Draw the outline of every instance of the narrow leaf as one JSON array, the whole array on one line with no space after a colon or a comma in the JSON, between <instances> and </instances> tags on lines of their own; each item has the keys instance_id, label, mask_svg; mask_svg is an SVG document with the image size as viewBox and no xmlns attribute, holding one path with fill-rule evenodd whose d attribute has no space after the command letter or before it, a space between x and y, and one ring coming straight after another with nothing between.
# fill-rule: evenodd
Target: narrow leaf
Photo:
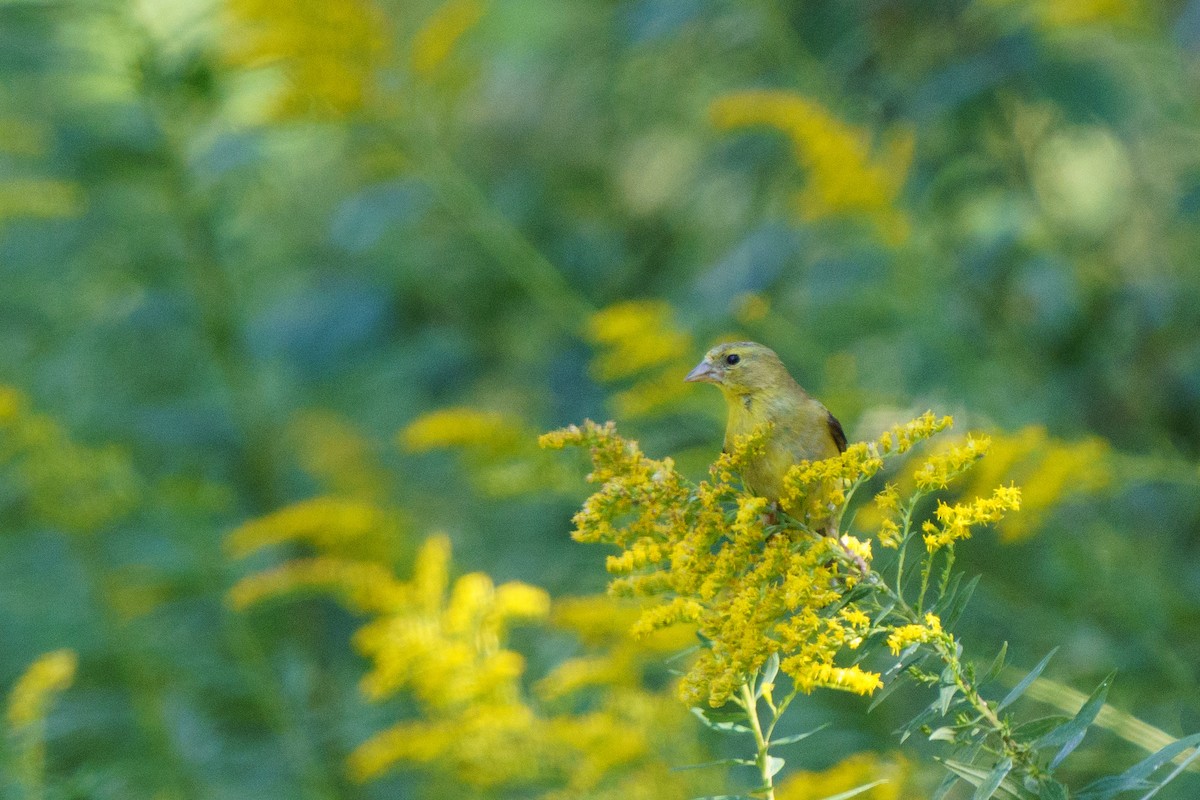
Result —
<instances>
[{"instance_id":1,"label":"narrow leaf","mask_svg":"<svg viewBox=\"0 0 1200 800\"><path fill-rule=\"evenodd\" d=\"M880 779L868 784L834 795L823 798L820 800L847 800L865 792L875 787L887 782L887 779Z\"/></svg>"},{"instance_id":2,"label":"narrow leaf","mask_svg":"<svg viewBox=\"0 0 1200 800\"><path fill-rule=\"evenodd\" d=\"M937 788L931 797L931 800L942 800L959 781L960 777L951 771Z\"/></svg>"},{"instance_id":3,"label":"narrow leaf","mask_svg":"<svg viewBox=\"0 0 1200 800\"><path fill-rule=\"evenodd\" d=\"M803 740L828 727L832 723L825 723L812 730L805 732L791 735L777 739L772 739L771 746L780 746L794 743Z\"/></svg>"},{"instance_id":4,"label":"narrow leaf","mask_svg":"<svg viewBox=\"0 0 1200 800\"><path fill-rule=\"evenodd\" d=\"M1039 788L1039 800L1069 800L1069 796L1065 786L1055 781L1049 780L1041 784Z\"/></svg>"},{"instance_id":5,"label":"narrow leaf","mask_svg":"<svg viewBox=\"0 0 1200 800\"><path fill-rule=\"evenodd\" d=\"M1004 667L1007 653L1007 642L1004 642L1001 648L991 664L979 682L982 685L993 681L1000 673Z\"/></svg>"},{"instance_id":6,"label":"narrow leaf","mask_svg":"<svg viewBox=\"0 0 1200 800\"><path fill-rule=\"evenodd\" d=\"M1066 723L1045 734L1033 742L1033 748L1038 749L1052 747L1061 748L1051 761L1050 766L1051 771L1082 742L1088 728L1095 719L1105 702L1108 691L1115 676L1115 672L1109 674L1101 683L1072 719Z\"/></svg>"},{"instance_id":7,"label":"narrow leaf","mask_svg":"<svg viewBox=\"0 0 1200 800\"><path fill-rule=\"evenodd\" d=\"M1057 653L1058 648L1056 647L1049 652L1035 668L1026 675L1000 703L997 707L997 712L1003 709L1020 697L1044 670L1053 656Z\"/></svg>"},{"instance_id":8,"label":"narrow leaf","mask_svg":"<svg viewBox=\"0 0 1200 800\"><path fill-rule=\"evenodd\" d=\"M947 714L955 696L958 691L958 687L954 685L944 685L939 691L939 697L935 704L935 708L937 708L943 717Z\"/></svg>"},{"instance_id":9,"label":"narrow leaf","mask_svg":"<svg viewBox=\"0 0 1200 800\"><path fill-rule=\"evenodd\" d=\"M708 727L714 730L725 732L752 733L752 729L747 726L734 721L734 719L745 719L744 715L735 715L724 712L706 712L702 709L694 707L690 711Z\"/></svg>"},{"instance_id":10,"label":"narrow leaf","mask_svg":"<svg viewBox=\"0 0 1200 800\"><path fill-rule=\"evenodd\" d=\"M1189 749L1200 746L1200 734L1193 734L1171 743L1119 775L1102 778L1085 787L1077 796L1077 800L1110 800L1124 791L1151 789L1155 787L1146 779L1165 764Z\"/></svg>"},{"instance_id":11,"label":"narrow leaf","mask_svg":"<svg viewBox=\"0 0 1200 800\"><path fill-rule=\"evenodd\" d=\"M754 697L758 698L762 696L765 688L769 684L773 684L779 670L780 662L780 657L778 651L772 652L762 669L762 674L757 686Z\"/></svg>"},{"instance_id":12,"label":"narrow leaf","mask_svg":"<svg viewBox=\"0 0 1200 800\"><path fill-rule=\"evenodd\" d=\"M1141 798L1141 800L1150 800L1161 788L1169 783L1190 765L1194 761L1200 756L1200 749L1198 749L1185 759L1155 787Z\"/></svg>"},{"instance_id":13,"label":"narrow leaf","mask_svg":"<svg viewBox=\"0 0 1200 800\"><path fill-rule=\"evenodd\" d=\"M1004 779L1012 769L1013 763L1011 758L1005 758L996 765L981 784L977 788L971 800L989 800L996 792Z\"/></svg>"},{"instance_id":14,"label":"narrow leaf","mask_svg":"<svg viewBox=\"0 0 1200 800\"><path fill-rule=\"evenodd\" d=\"M901 686L911 682L911 678L906 674L901 674L896 677L887 683L882 689L875 692L871 702L868 707L868 713L874 709Z\"/></svg>"},{"instance_id":15,"label":"narrow leaf","mask_svg":"<svg viewBox=\"0 0 1200 800\"><path fill-rule=\"evenodd\" d=\"M980 581L981 576L977 575L964 585L961 589L957 590L946 610L941 614L944 627L948 629L953 627L965 609L972 597Z\"/></svg>"}]
</instances>

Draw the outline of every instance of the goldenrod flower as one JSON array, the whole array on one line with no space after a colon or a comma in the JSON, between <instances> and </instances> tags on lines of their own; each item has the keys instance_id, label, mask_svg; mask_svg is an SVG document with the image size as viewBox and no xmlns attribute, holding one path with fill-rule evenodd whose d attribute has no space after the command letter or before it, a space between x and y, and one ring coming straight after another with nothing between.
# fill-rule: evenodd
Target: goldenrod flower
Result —
<instances>
[{"instance_id":1,"label":"goldenrod flower","mask_svg":"<svg viewBox=\"0 0 1200 800\"><path fill-rule=\"evenodd\" d=\"M437 71L445 62L462 36L475 26L483 16L485 5L481 0L449 0L436 9L418 31L413 40L411 55L412 71L425 78Z\"/></svg>"},{"instance_id":2,"label":"goldenrod flower","mask_svg":"<svg viewBox=\"0 0 1200 800\"><path fill-rule=\"evenodd\" d=\"M526 436L523 425L505 414L466 407L449 407L427 413L414 420L399 435L399 441L406 450L417 452L448 448L478 448L490 451L504 451L517 446Z\"/></svg>"},{"instance_id":3,"label":"goldenrod flower","mask_svg":"<svg viewBox=\"0 0 1200 800\"><path fill-rule=\"evenodd\" d=\"M0 463L10 466L13 486L32 514L41 521L74 534L93 534L105 529L132 511L136 505L140 488L127 454L114 447L85 447L72 440L66 431L53 419L31 411L23 394L12 388L0 387Z\"/></svg>"},{"instance_id":4,"label":"goldenrod flower","mask_svg":"<svg viewBox=\"0 0 1200 800\"><path fill-rule=\"evenodd\" d=\"M282 71L285 82L272 110L272 116L285 118L298 116L339 117L363 108L373 96L376 71L388 56L388 39L384 17L378 8L368 0L226 0L231 31L227 35L226 61L235 66L246 68L276 67Z\"/></svg>"},{"instance_id":5,"label":"goldenrod flower","mask_svg":"<svg viewBox=\"0 0 1200 800\"><path fill-rule=\"evenodd\" d=\"M882 779L886 781L856 796L862 800L901 800L912 795L906 791L905 780L908 770L907 764L897 756L885 758L875 753L857 753L843 759L828 769L821 771L798 771L789 774L776 789L776 800L822 800Z\"/></svg>"},{"instance_id":6,"label":"goldenrod flower","mask_svg":"<svg viewBox=\"0 0 1200 800\"><path fill-rule=\"evenodd\" d=\"M922 526L926 548L931 552L950 545L959 540L969 537L973 525L999 522L1005 511L1020 509L1022 491L1014 486L996 488L992 496L988 498L978 498L968 503L958 503L950 505L940 501L936 511L937 524L927 520Z\"/></svg>"},{"instance_id":7,"label":"goldenrod flower","mask_svg":"<svg viewBox=\"0 0 1200 800\"><path fill-rule=\"evenodd\" d=\"M893 628L889 634L886 644L894 655L899 655L905 648L915 643L926 643L945 636L939 617L932 613L926 613L924 624L912 624Z\"/></svg>"},{"instance_id":8,"label":"goldenrod flower","mask_svg":"<svg viewBox=\"0 0 1200 800\"><path fill-rule=\"evenodd\" d=\"M77 656L72 650L62 649L45 654L33 662L20 677L10 691L6 711L6 720L11 729L25 728L39 722L45 718L50 704L56 696L70 687L74 680L77 666Z\"/></svg>"},{"instance_id":9,"label":"goldenrod flower","mask_svg":"<svg viewBox=\"0 0 1200 800\"><path fill-rule=\"evenodd\" d=\"M950 481L970 468L987 453L991 440L986 436L976 438L968 436L964 444L960 446L956 445L947 447L933 456L916 470L913 475L917 487L924 492L947 488Z\"/></svg>"},{"instance_id":10,"label":"goldenrod flower","mask_svg":"<svg viewBox=\"0 0 1200 800\"><path fill-rule=\"evenodd\" d=\"M632 630L639 636L681 622L695 624L709 646L702 650L681 681L680 691L686 702L719 705L774 652L782 657L781 669L807 691L820 685L871 692L879 677L853 668L837 673L833 661L842 647L862 639L861 617L832 612L842 592L856 581L855 575L841 575L837 552L869 560L872 553L866 543L847 537L844 543L805 531L771 536L766 526L767 500L742 494L728 478L762 440L762 435L738 440L710 469L710 480L694 486L677 472L671 459L648 459L633 442L619 438L612 423L600 426L590 422L542 436L544 446L582 445L591 449L594 469L590 480L601 485L576 515L574 537L581 541L608 542L622 549L609 560L609 569L622 576L612 583L612 591L664 599L644 611ZM860 477L878 467L868 448L855 448L838 458L803 465L792 478L795 489L803 488L819 503L820 489L802 482L826 483L830 477Z\"/></svg>"},{"instance_id":11,"label":"goldenrod flower","mask_svg":"<svg viewBox=\"0 0 1200 800\"><path fill-rule=\"evenodd\" d=\"M334 551L365 539L391 537L399 524L387 510L367 501L334 497L318 497L296 503L262 517L244 523L232 532L226 540L226 548L233 557L239 558L264 548L288 542L303 542L323 551Z\"/></svg>"},{"instance_id":12,"label":"goldenrod flower","mask_svg":"<svg viewBox=\"0 0 1200 800\"><path fill-rule=\"evenodd\" d=\"M596 312L588 321L586 333L590 341L596 345L598 352L591 365L592 372L600 381L611 382L633 379L634 384L614 395L614 407L624 416L639 416L652 413L679 400L687 390L681 380L689 368L688 355L694 348L693 338L677 326L671 306L663 301L651 300L635 300L616 304Z\"/></svg>"},{"instance_id":13,"label":"goldenrod flower","mask_svg":"<svg viewBox=\"0 0 1200 800\"><path fill-rule=\"evenodd\" d=\"M871 153L871 134L841 122L814 100L786 91L761 90L738 92L719 98L712 104L711 115L714 125L722 130L761 125L771 126L785 133L791 141L796 159L806 169L807 185L797 196L798 208L803 219L813 219L844 214L856 214L867 218L887 241L899 243L907 237L909 226L907 217L898 204L912 158L914 140L910 132L894 136L876 157Z\"/></svg>"}]
</instances>

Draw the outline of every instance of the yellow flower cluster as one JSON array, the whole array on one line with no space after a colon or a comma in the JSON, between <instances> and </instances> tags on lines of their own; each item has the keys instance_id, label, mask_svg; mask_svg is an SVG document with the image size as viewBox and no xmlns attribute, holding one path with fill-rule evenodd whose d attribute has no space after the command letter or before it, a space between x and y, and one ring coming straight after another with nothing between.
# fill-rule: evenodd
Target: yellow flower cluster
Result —
<instances>
[{"instance_id":1,"label":"yellow flower cluster","mask_svg":"<svg viewBox=\"0 0 1200 800\"><path fill-rule=\"evenodd\" d=\"M892 629L887 639L887 645L892 654L897 656L907 647L916 643L926 643L947 635L943 629L940 618L932 613L926 613L924 624L911 624L897 627Z\"/></svg>"},{"instance_id":2,"label":"yellow flower cluster","mask_svg":"<svg viewBox=\"0 0 1200 800\"><path fill-rule=\"evenodd\" d=\"M619 576L609 588L616 593L663 598L645 610L633 630L641 635L680 622L693 623L706 644L679 684L686 703L720 705L775 652L781 657L781 668L804 691L825 687L868 693L878 686L878 676L855 667L838 668L833 660L844 647L858 646L870 622L851 606L838 609L845 591L855 584L862 572L846 568L847 556L870 559L870 549L847 537L845 543L799 529L789 530L769 526L766 499L744 495L727 479L762 442L763 432L742 440L711 467L710 480L694 485L677 472L671 460L647 458L634 443L618 436L613 424L584 423L542 436L544 447L584 446L590 450L594 469L588 480L601 485L576 515L574 536L578 541L610 543L622 551L609 559L609 569ZM835 474L814 466L813 479L824 483L830 474L845 475L849 465L874 469L873 459L859 447L847 459L838 459Z\"/></svg>"},{"instance_id":3,"label":"yellow flower cluster","mask_svg":"<svg viewBox=\"0 0 1200 800\"><path fill-rule=\"evenodd\" d=\"M896 517L900 509L899 488L891 482L885 484L884 489L876 495L874 503L874 510L880 517L878 537L882 546L893 549L898 548L902 537L902 532Z\"/></svg>"},{"instance_id":4,"label":"yellow flower cluster","mask_svg":"<svg viewBox=\"0 0 1200 800\"><path fill-rule=\"evenodd\" d=\"M786 91L761 90L738 92L716 99L711 108L712 121L721 130L763 125L774 127L789 136L797 160L807 173L807 185L797 198L800 213L806 220L838 215L861 215L870 221L886 241L900 243L908 236L909 222L899 203L913 154L913 136L907 133L892 138L877 158L871 154L871 134L837 119L818 103L808 98Z\"/></svg>"},{"instance_id":5,"label":"yellow flower cluster","mask_svg":"<svg viewBox=\"0 0 1200 800\"><path fill-rule=\"evenodd\" d=\"M917 444L946 429L953 425L953 418L949 416L937 417L930 411L926 411L923 415L909 422L896 426L882 434L878 441L879 452L883 454L898 453L905 453Z\"/></svg>"},{"instance_id":6,"label":"yellow flower cluster","mask_svg":"<svg viewBox=\"0 0 1200 800\"><path fill-rule=\"evenodd\" d=\"M913 478L917 488L924 492L930 492L948 487L950 481L968 470L986 454L991 444L990 438L986 436L976 438L968 435L964 444L949 446L936 453L913 473Z\"/></svg>"},{"instance_id":7,"label":"yellow flower cluster","mask_svg":"<svg viewBox=\"0 0 1200 800\"><path fill-rule=\"evenodd\" d=\"M607 598L582 598L561 603L554 624L573 631L597 651L568 661L538 683L536 699L523 691L525 658L505 645L507 630L514 625L541 621L549 615L549 598L543 590L516 581L496 586L488 576L478 572L451 579L449 539L435 535L418 551L410 578L402 580L380 564L326 555L295 561L242 580L230 593L230 603L241 609L270 597L306 590L327 591L370 620L353 636L356 648L371 660L371 669L362 682L363 695L375 701L403 693L414 700L417 716L394 725L365 740L348 758L348 771L355 780L370 781L401 764L424 766L434 781L447 780L445 795L462 796L464 786L484 791L498 787L552 786L544 800L580 797L625 797L628 787L654 784L682 797L696 788L690 777L671 774L665 764L697 760L695 741L682 747L679 731L688 729L686 711L671 699L644 689L644 674L659 655L682 645L679 632L669 632L641 646L613 628L615 619L628 623L636 611ZM589 702L586 713L540 714L533 700L573 706L573 695L589 688L599 691L600 703Z\"/></svg>"},{"instance_id":8,"label":"yellow flower cluster","mask_svg":"<svg viewBox=\"0 0 1200 800\"><path fill-rule=\"evenodd\" d=\"M940 501L936 510L937 524L929 520L924 522L922 528L926 547L931 553L970 536L972 525L995 523L1002 519L1006 511L1019 509L1021 504L1021 490L1014 486L996 488L992 496L979 498L967 503L946 504Z\"/></svg>"},{"instance_id":9,"label":"yellow flower cluster","mask_svg":"<svg viewBox=\"0 0 1200 800\"><path fill-rule=\"evenodd\" d=\"M831 511L845 504L847 486L855 481L868 479L876 474L884 465L877 444L853 443L837 456L814 462L802 461L790 468L784 478L784 490L783 505L792 515L816 529L828 518Z\"/></svg>"},{"instance_id":10,"label":"yellow flower cluster","mask_svg":"<svg viewBox=\"0 0 1200 800\"><path fill-rule=\"evenodd\" d=\"M375 73L388 55L388 40L383 14L370 0L291 0L284 2L269 0L227 0L226 6L232 29L226 40L231 42L224 55L228 64L244 68L279 67L286 81L272 111L275 118L309 116L337 118L363 108L373 94Z\"/></svg>"},{"instance_id":11,"label":"yellow flower cluster","mask_svg":"<svg viewBox=\"0 0 1200 800\"><path fill-rule=\"evenodd\" d=\"M613 398L614 408L622 417L633 417L653 413L680 399L687 391L681 379L692 365L687 355L695 350L693 338L677 326L672 308L666 302L654 300L637 300L615 304L593 314L586 327L586 336L597 347L598 353L590 368L598 380L609 382L633 380L632 386L617 393Z\"/></svg>"},{"instance_id":12,"label":"yellow flower cluster","mask_svg":"<svg viewBox=\"0 0 1200 800\"><path fill-rule=\"evenodd\" d=\"M776 790L776 800L822 800L848 792L876 781L885 781L879 785L853 796L862 800L897 800L912 796L906 789L905 783L909 768L899 756L884 758L875 753L862 752L851 755L824 771L798 771L789 774Z\"/></svg>"},{"instance_id":13,"label":"yellow flower cluster","mask_svg":"<svg viewBox=\"0 0 1200 800\"><path fill-rule=\"evenodd\" d=\"M36 518L70 533L87 534L100 532L134 510L139 492L138 481L127 456L114 447L99 448L85 447L72 440L64 429L50 417L31 411L23 394L13 388L0 386L0 465L8 466L19 495L29 511Z\"/></svg>"},{"instance_id":14,"label":"yellow flower cluster","mask_svg":"<svg viewBox=\"0 0 1200 800\"><path fill-rule=\"evenodd\" d=\"M399 534L400 525L394 514L373 503L362 500L330 496L324 496L301 501L257 519L251 520L236 528L226 539L226 549L232 557L241 558L261 549L289 542L304 543L322 551L334 553L373 553L386 552Z\"/></svg>"},{"instance_id":15,"label":"yellow flower cluster","mask_svg":"<svg viewBox=\"0 0 1200 800\"><path fill-rule=\"evenodd\" d=\"M16 730L29 727L43 720L53 699L73 683L77 667L77 657L73 651L64 649L44 654L33 662L21 676L10 691L6 711L6 720L10 729Z\"/></svg>"},{"instance_id":16,"label":"yellow flower cluster","mask_svg":"<svg viewBox=\"0 0 1200 800\"><path fill-rule=\"evenodd\" d=\"M1067 441L1051 436L1043 426L1028 426L1012 434L995 434L987 457L972 473L972 480L963 493L980 495L1001 482L1014 481L1022 486L1021 515L1004 518L997 527L1003 541L1011 542L1021 540L1033 534L1056 505L1073 495L1100 491L1112 482L1113 471L1108 444L1095 436L1075 441Z\"/></svg>"}]
</instances>

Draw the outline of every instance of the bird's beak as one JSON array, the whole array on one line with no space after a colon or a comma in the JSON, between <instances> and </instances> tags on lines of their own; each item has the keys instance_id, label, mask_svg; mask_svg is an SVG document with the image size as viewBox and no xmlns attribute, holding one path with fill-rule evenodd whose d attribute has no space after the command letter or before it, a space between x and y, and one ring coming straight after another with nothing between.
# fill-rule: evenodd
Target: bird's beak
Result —
<instances>
[{"instance_id":1,"label":"bird's beak","mask_svg":"<svg viewBox=\"0 0 1200 800\"><path fill-rule=\"evenodd\" d=\"M719 369L715 367L709 361L703 360L683 379L687 382L700 382L719 383L723 376Z\"/></svg>"}]
</instances>

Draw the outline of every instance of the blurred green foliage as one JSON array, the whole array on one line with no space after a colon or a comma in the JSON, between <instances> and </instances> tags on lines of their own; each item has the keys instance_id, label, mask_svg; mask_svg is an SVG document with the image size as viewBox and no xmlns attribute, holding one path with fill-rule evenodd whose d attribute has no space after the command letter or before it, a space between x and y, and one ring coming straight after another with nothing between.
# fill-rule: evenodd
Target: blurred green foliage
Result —
<instances>
[{"instance_id":1,"label":"blurred green foliage","mask_svg":"<svg viewBox=\"0 0 1200 800\"><path fill-rule=\"evenodd\" d=\"M320 599L237 614L224 605L228 587L271 556L235 564L221 542L240 523L320 493L363 493L404 520L389 559L403 576L421 537L448 530L462 569L543 585L555 596L599 591L606 579L593 555L567 541L568 518L584 489L538 455L396 447L395 434L432 409L463 406L503 413L523 436L575 420L616 416L647 448L698 472L719 449L723 424L715 392L664 393L662 402L632 405L620 395L647 377L590 367L607 345L587 323L593 313L637 298L666 302L671 313L641 334L656 354L664 331L682 332L692 351L650 359L662 387L721 336L742 335L768 343L856 437L872 436L910 411L933 407L999 437L1041 426L1046 442L1095 442L1107 476L1071 493L1079 458L1020 537L978 536L959 551L960 563L985 576L959 634L983 659L1008 640L1013 661L1027 668L1061 644L1048 676L1086 690L1117 668L1109 703L1177 737L1200 728L1200 260L1200 3L1195 0L810 0L651 0L467 2L0 0L0 382L20 390L0 412L0 676L7 687L41 654L68 647L80 656L76 677L46 721L47 797L404 797L420 790L420 774L403 771L362 787L346 778L346 754L406 711L359 698L363 663L346 644L356 620ZM859 750L888 749L908 707L886 703L867 716L857 698L812 698L805 717L837 724L806 742L798 766L820 770ZM1070 762L1081 781L1142 757L1119 737L1096 732ZM714 104L752 91L804 100L723 120ZM566 643L531 642L532 674L564 658ZM1188 774L1159 796L1192 798L1200 784Z\"/></svg>"}]
</instances>

